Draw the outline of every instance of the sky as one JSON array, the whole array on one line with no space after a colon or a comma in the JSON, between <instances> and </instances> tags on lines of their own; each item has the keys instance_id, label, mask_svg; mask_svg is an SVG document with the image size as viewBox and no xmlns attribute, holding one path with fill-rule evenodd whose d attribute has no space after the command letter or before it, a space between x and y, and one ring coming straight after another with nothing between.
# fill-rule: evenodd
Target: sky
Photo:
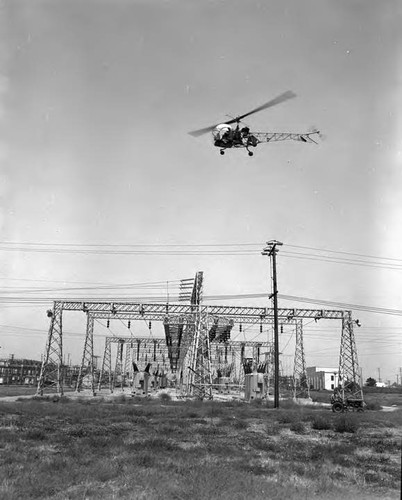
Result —
<instances>
[{"instance_id":1,"label":"sky","mask_svg":"<svg viewBox=\"0 0 402 500\"><path fill-rule=\"evenodd\" d=\"M0 7L0 127L1 261L0 356L39 357L44 350L49 325L46 310L59 298L128 298L169 296L172 301L179 281L203 270L205 302L239 305L268 305L266 295L271 288L268 259L260 254L267 240L283 241L278 256L278 284L281 307L317 308L312 302L296 302L298 298L334 303L364 306L352 312L362 325L354 331L363 376L395 381L402 363L402 238L400 228L402 213L402 128L401 7L399 1L257 0L166 1L158 0L2 0ZM318 145L287 141L260 145L251 159L243 150L228 151L222 157L208 134L195 139L186 133L243 114L289 89L298 97L245 119L253 132L307 132L317 127L322 133ZM304 325L307 366L338 366L340 325L322 323ZM66 349L78 363L85 330L85 320L65 314ZM283 365L291 365L294 334L285 332L281 339ZM96 351L101 354L105 325L98 325ZM261 294L255 298L243 298L243 294ZM143 289L139 283L155 283ZM250 340L259 334L250 330Z\"/></svg>"}]
</instances>

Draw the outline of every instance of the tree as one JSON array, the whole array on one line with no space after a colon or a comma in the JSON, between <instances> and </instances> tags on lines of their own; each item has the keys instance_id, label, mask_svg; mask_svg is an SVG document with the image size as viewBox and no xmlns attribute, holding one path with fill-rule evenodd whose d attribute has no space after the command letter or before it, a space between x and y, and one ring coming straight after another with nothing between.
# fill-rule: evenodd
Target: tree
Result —
<instances>
[{"instance_id":1,"label":"tree","mask_svg":"<svg viewBox=\"0 0 402 500\"><path fill-rule=\"evenodd\" d=\"M375 387L377 382L374 378L370 377L366 380L366 381L365 385L369 387Z\"/></svg>"}]
</instances>

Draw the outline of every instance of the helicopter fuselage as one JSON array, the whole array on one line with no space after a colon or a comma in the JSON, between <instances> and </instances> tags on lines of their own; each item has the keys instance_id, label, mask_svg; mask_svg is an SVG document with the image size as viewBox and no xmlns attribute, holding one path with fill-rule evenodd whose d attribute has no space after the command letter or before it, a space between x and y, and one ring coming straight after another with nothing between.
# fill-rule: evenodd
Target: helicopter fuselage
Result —
<instances>
[{"instance_id":1,"label":"helicopter fuselage","mask_svg":"<svg viewBox=\"0 0 402 500\"><path fill-rule=\"evenodd\" d=\"M241 130L238 125L234 129L228 124L220 124L212 132L215 147L219 147L223 155L225 149L234 147L237 148L245 148L251 153L248 149L250 147L256 147L259 141L251 134L248 127L243 127Z\"/></svg>"}]
</instances>

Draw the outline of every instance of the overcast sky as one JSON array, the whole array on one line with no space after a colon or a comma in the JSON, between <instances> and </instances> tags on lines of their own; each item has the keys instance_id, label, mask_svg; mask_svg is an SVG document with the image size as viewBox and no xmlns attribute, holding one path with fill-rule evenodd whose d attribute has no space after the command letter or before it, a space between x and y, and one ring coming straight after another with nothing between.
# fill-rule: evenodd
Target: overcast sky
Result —
<instances>
[{"instance_id":1,"label":"overcast sky","mask_svg":"<svg viewBox=\"0 0 402 500\"><path fill-rule=\"evenodd\" d=\"M402 284L402 184L401 11L400 2L304 0L258 1L23 0L1 1L0 149L1 171L1 275L3 306L0 312L0 354L38 357L45 347L48 324L45 312L59 296L108 297L107 292L91 291L60 292L53 290L101 283L114 285L186 279L201 270L205 271L205 295L260 293L269 290L269 261L258 253L269 239L284 241L277 262L280 294L351 304L401 310ZM324 134L318 146L293 142L259 145L252 159L242 150L229 151L222 157L208 135L195 139L186 132L242 114L289 89L298 97L245 119L252 131L306 132L315 126ZM363 374L395 380L402 361L402 333L400 316L365 312L354 312L364 326L355 332ZM339 326L323 324L320 333L305 334L307 365L337 365L339 350ZM139 255L115 253L121 246L112 247L110 254L79 253L75 250L110 245L158 245ZM185 246L176 248L181 255L170 255L171 245L214 245L223 255L203 255L204 247L194 246L194 255L184 255ZM248 255L230 255L224 244L250 244ZM40 303L24 302L34 287L46 288ZM265 299L247 299L233 304L266 305ZM70 350L78 358L82 343L77 336ZM283 300L280 307L317 307ZM71 318L70 332L85 331ZM310 254L311 260L289 252Z\"/></svg>"}]
</instances>

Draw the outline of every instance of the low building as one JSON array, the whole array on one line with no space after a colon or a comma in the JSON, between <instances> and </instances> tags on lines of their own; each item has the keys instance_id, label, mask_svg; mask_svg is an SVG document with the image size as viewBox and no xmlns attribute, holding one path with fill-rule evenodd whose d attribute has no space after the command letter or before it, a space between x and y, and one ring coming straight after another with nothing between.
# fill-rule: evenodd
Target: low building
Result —
<instances>
[{"instance_id":1,"label":"low building","mask_svg":"<svg viewBox=\"0 0 402 500\"><path fill-rule=\"evenodd\" d=\"M306 373L310 389L317 390L334 390L338 385L338 369L334 368L322 367L306 367Z\"/></svg>"},{"instance_id":2,"label":"low building","mask_svg":"<svg viewBox=\"0 0 402 500\"><path fill-rule=\"evenodd\" d=\"M36 385L40 374L41 366L41 361L25 359L16 359L12 356L7 359L0 359L0 385Z\"/></svg>"}]
</instances>

